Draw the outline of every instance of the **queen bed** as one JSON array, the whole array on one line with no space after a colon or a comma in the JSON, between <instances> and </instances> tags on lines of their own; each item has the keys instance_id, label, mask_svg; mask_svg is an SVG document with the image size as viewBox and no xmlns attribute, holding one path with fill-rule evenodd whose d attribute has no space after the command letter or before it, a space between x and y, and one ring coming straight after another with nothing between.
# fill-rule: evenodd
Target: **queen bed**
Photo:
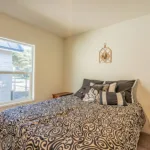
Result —
<instances>
[{"instance_id":1,"label":"queen bed","mask_svg":"<svg viewBox=\"0 0 150 150\"><path fill-rule=\"evenodd\" d=\"M70 95L59 98L50 100L34 104L30 104L25 106L21 106L14 108L6 110L0 113L0 145L2 150L136 150L139 138L140 132L145 122L145 119L142 107L138 102L130 103L126 106L108 105L101 105L94 101L84 101L80 98L74 95Z\"/></svg>"}]
</instances>

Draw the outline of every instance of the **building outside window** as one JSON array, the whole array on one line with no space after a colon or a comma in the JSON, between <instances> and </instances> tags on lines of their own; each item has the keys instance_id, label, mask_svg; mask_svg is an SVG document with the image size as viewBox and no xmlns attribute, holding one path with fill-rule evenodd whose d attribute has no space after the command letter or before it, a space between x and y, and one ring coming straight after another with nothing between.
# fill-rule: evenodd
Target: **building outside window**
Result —
<instances>
[{"instance_id":1,"label":"building outside window","mask_svg":"<svg viewBox=\"0 0 150 150\"><path fill-rule=\"evenodd\" d=\"M34 45L26 44L19 42L2 38L0 38L0 105L1 105L9 103L21 101L32 100L33 98L33 86L34 58Z\"/></svg>"}]
</instances>

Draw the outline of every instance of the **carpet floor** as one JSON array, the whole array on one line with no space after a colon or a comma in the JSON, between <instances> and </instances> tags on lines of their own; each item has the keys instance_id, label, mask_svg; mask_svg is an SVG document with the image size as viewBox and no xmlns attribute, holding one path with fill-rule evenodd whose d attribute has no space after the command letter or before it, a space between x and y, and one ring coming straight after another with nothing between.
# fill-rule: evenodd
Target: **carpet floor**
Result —
<instances>
[{"instance_id":1,"label":"carpet floor","mask_svg":"<svg viewBox=\"0 0 150 150\"><path fill-rule=\"evenodd\" d=\"M139 141L137 150L150 150L150 135L149 135L145 133L141 133Z\"/></svg>"}]
</instances>

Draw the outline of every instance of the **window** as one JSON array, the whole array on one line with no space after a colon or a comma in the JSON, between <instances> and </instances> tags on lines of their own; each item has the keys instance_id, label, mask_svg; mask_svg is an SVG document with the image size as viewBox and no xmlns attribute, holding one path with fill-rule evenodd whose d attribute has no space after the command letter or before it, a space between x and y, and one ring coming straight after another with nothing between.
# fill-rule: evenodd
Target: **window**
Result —
<instances>
[{"instance_id":1,"label":"window","mask_svg":"<svg viewBox=\"0 0 150 150\"><path fill-rule=\"evenodd\" d=\"M33 98L33 74L34 50L34 46L29 44L26 44L19 42L2 38L0 38L0 105L6 104L6 103L30 100L34 99Z\"/></svg>"}]
</instances>

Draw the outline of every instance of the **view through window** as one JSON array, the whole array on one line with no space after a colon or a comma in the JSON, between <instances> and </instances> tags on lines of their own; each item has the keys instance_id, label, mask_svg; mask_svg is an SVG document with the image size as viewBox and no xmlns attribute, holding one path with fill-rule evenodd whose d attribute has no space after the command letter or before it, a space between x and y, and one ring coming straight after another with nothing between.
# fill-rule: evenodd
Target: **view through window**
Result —
<instances>
[{"instance_id":1,"label":"view through window","mask_svg":"<svg viewBox=\"0 0 150 150\"><path fill-rule=\"evenodd\" d=\"M26 44L22 44L22 43L6 39L0 38L0 104L3 104L14 101L18 101L32 99L33 94L32 89L33 89L32 85L33 77L33 54L34 46L32 45Z\"/></svg>"}]
</instances>

